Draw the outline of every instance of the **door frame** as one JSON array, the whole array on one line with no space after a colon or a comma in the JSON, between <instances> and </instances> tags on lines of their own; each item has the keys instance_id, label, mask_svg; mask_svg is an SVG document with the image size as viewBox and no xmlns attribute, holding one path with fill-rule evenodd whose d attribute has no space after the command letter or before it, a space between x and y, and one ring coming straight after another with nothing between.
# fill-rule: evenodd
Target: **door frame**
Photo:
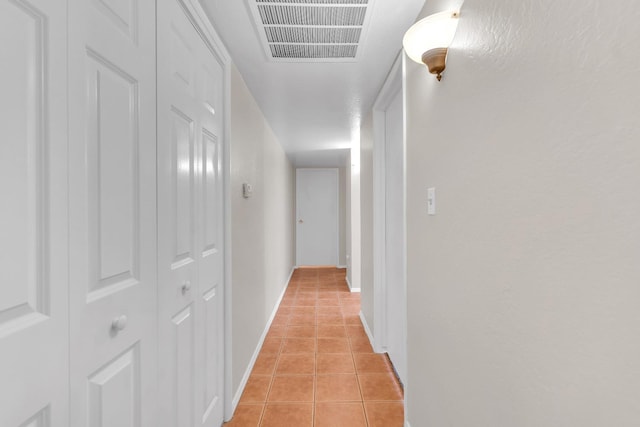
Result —
<instances>
[{"instance_id":1,"label":"door frame","mask_svg":"<svg viewBox=\"0 0 640 427\"><path fill-rule=\"evenodd\" d=\"M325 170L334 172L336 176L337 187L336 188L336 218L337 222L336 233L336 245L335 250L336 268L340 263L340 184L340 177L339 168L296 168L295 173L295 222L296 254L296 268L300 267L300 243L299 245L300 233L298 232L299 210L299 202L298 193L299 189L298 182L298 173L302 170Z\"/></svg>"},{"instance_id":2,"label":"door frame","mask_svg":"<svg viewBox=\"0 0 640 427\"><path fill-rule=\"evenodd\" d=\"M223 122L224 126L222 142L223 156L223 200L224 204L223 235L224 246L223 254L224 323L223 328L224 340L224 421L230 420L234 413L232 382L232 323L231 255L232 251L231 242L231 216L230 165L231 91L231 57L200 4L197 0L177 0L185 14L202 37L211 52L220 62L223 66Z\"/></svg>"},{"instance_id":3,"label":"door frame","mask_svg":"<svg viewBox=\"0 0 640 427\"><path fill-rule=\"evenodd\" d=\"M404 56L402 50L397 57L391 70L374 104L373 111L374 144L373 151L373 275L374 282L373 287L374 325L373 341L374 351L381 353L387 351L388 341L388 317L386 270L386 164L385 160L386 138L386 112L399 90L404 100L406 97L404 91ZM403 209L406 213L406 157L403 168ZM403 108L403 133L402 144L403 150L406 154L406 116ZM406 249L404 249L403 259L406 272ZM406 242L406 221L405 221L403 233ZM406 281L399 286L404 287L406 296Z\"/></svg>"}]
</instances>

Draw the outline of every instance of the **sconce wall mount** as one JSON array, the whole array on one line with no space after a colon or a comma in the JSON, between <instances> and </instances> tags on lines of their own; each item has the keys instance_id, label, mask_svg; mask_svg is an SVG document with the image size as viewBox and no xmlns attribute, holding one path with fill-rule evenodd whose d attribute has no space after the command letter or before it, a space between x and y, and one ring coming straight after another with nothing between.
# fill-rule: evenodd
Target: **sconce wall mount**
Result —
<instances>
[{"instance_id":1,"label":"sconce wall mount","mask_svg":"<svg viewBox=\"0 0 640 427\"><path fill-rule=\"evenodd\" d=\"M406 33L403 40L403 44L405 51L410 58L418 63L424 63L428 68L430 73L435 74L438 81L442 79L442 73L446 67L446 59L449 47L455 35L457 27L459 12L455 11L447 11L431 15L415 23Z\"/></svg>"},{"instance_id":2,"label":"sconce wall mount","mask_svg":"<svg viewBox=\"0 0 640 427\"><path fill-rule=\"evenodd\" d=\"M438 81L441 81L442 76L441 74L446 67L446 59L448 48L433 48L423 53L421 58L423 63L428 67L430 73L435 74Z\"/></svg>"}]
</instances>

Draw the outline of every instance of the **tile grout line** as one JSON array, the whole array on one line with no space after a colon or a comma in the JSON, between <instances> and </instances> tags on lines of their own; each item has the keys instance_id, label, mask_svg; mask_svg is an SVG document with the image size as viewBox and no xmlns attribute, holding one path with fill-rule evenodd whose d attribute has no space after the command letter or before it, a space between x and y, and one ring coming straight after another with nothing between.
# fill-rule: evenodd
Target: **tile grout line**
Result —
<instances>
[{"instance_id":1,"label":"tile grout line","mask_svg":"<svg viewBox=\"0 0 640 427\"><path fill-rule=\"evenodd\" d=\"M351 340L348 336L352 360L354 367L355 372L356 380L360 394L362 410L364 414L365 422L366 426L369 427L369 423L364 402L364 397L361 384L360 383L358 367L355 358L355 353L351 345Z\"/></svg>"},{"instance_id":2,"label":"tile grout line","mask_svg":"<svg viewBox=\"0 0 640 427\"><path fill-rule=\"evenodd\" d=\"M356 299L350 297L344 293L334 291L335 287L339 285L339 281L334 278L329 283L316 278L313 285L301 286L300 283L310 284L310 281L295 283L295 288L291 287L293 279L288 285L287 295L288 299L280 308L287 308L286 320L281 326L281 339L270 381L265 404L260 419L260 424L264 421L269 398L274 385L281 359L285 354L285 348L288 340L301 337L289 336L290 328L297 326L305 327L304 321L299 324L292 323L292 316L305 314L304 310L300 311L295 309L302 307L313 307L314 319L313 327L314 337L314 350L312 354L314 366L313 375L312 424L315 424L317 415L316 406L318 402L317 397L318 378L320 374L318 364L320 352L320 332L321 326L332 327L340 326L344 333L333 336L330 331L325 338L344 339L347 343L351 362L354 368L354 375L356 379L360 398L356 401L338 401L334 403L358 403L364 412L366 426L370 426L364 405L364 400L355 361L355 354L352 342L354 338L348 327L358 326L353 323L346 323L345 316L350 315L350 310L346 307L351 307ZM330 318L328 323L321 323L319 317L323 308L335 308L340 314L341 322L332 323ZM328 305L319 302L329 298L322 298L320 285L330 285L325 292L337 295L337 305ZM301 299L304 294L301 289L305 289L316 298L308 298L305 303ZM310 299L315 301L315 306L297 305L300 304L308 304ZM282 376L294 376L298 374L287 373ZM281 403L295 403L293 402L277 402ZM332 314L323 314L330 317Z\"/></svg>"}]
</instances>

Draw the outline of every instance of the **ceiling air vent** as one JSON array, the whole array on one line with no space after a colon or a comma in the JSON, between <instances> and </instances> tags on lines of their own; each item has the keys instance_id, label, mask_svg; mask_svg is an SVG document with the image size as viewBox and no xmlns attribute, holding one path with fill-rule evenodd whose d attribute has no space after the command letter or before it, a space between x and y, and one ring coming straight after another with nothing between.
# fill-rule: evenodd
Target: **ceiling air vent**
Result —
<instances>
[{"instance_id":1,"label":"ceiling air vent","mask_svg":"<svg viewBox=\"0 0 640 427\"><path fill-rule=\"evenodd\" d=\"M252 11L261 41L268 58L277 62L352 62L357 60L359 46L368 23L370 13L367 12L374 0L247 0Z\"/></svg>"}]
</instances>

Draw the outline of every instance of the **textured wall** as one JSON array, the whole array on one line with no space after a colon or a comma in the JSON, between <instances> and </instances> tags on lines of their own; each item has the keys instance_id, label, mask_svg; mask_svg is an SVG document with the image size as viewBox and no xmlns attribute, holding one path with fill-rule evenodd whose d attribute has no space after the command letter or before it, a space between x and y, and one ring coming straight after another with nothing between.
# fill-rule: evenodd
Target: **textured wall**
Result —
<instances>
[{"instance_id":1,"label":"textured wall","mask_svg":"<svg viewBox=\"0 0 640 427\"><path fill-rule=\"evenodd\" d=\"M232 66L231 111L231 179L232 225L232 288L233 310L232 314L233 392L237 390L276 303L283 290L294 263L294 170L270 128L236 68ZM242 185L246 181L254 186L254 195L248 199L242 197Z\"/></svg>"},{"instance_id":2,"label":"textured wall","mask_svg":"<svg viewBox=\"0 0 640 427\"><path fill-rule=\"evenodd\" d=\"M640 180L640 8L636 1L466 0L441 84L420 65L407 64L408 268L409 373L408 390L409 420L412 426L488 427L638 426L640 421ZM437 216L426 216L426 188L437 187ZM422 15L446 9L451 1L429 1Z\"/></svg>"}]
</instances>

